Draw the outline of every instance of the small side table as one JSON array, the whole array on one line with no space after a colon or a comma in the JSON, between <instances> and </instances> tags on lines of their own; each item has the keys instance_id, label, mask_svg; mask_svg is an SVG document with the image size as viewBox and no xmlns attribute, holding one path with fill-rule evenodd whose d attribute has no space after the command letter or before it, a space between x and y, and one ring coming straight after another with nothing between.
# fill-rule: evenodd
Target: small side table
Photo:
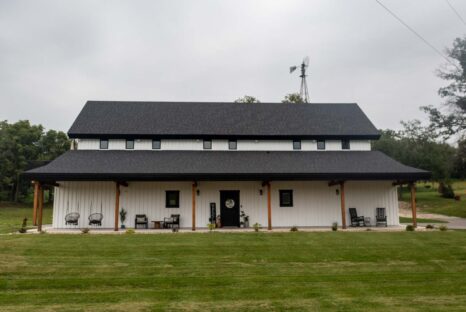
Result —
<instances>
[{"instance_id":1,"label":"small side table","mask_svg":"<svg viewBox=\"0 0 466 312\"><path fill-rule=\"evenodd\" d=\"M162 227L162 221L151 221L153 224L153 228L156 229L161 229Z\"/></svg>"},{"instance_id":2,"label":"small side table","mask_svg":"<svg viewBox=\"0 0 466 312\"><path fill-rule=\"evenodd\" d=\"M371 218L369 217L365 217L364 220L364 226L369 227L371 226Z\"/></svg>"}]
</instances>

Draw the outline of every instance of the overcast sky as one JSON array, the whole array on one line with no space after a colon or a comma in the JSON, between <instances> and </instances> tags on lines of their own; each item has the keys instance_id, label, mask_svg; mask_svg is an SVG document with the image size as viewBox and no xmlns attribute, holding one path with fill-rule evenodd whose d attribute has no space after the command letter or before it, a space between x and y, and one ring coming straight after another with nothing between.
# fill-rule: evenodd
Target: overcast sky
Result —
<instances>
[{"instance_id":1,"label":"overcast sky","mask_svg":"<svg viewBox=\"0 0 466 312\"><path fill-rule=\"evenodd\" d=\"M307 54L310 59L308 83L312 102L357 102L378 128L399 128L399 121L424 117L418 106L441 104L436 90L445 83L435 76L435 70L446 62L405 28L373 0L234 1L61 1L16 1L0 0L0 120L15 121L28 118L34 124L40 123L49 128L67 131L86 100L223 101L232 101L245 94L256 96L263 102L280 102L285 94L299 91L299 73L289 75L289 65L298 65ZM444 0L381 0L441 51L451 45L452 41L465 33L466 27ZM449 0L459 13L466 18L466 0Z\"/></svg>"}]
</instances>

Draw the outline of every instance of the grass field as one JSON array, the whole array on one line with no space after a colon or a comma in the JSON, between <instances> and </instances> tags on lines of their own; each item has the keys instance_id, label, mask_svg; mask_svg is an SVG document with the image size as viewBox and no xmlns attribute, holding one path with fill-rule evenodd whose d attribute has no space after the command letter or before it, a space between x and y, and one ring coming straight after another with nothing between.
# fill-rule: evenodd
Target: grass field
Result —
<instances>
[{"instance_id":1,"label":"grass field","mask_svg":"<svg viewBox=\"0 0 466 312\"><path fill-rule=\"evenodd\" d=\"M28 220L27 224L28 228L32 227L32 215L33 211L32 206L26 208L24 204L4 203L0 203L0 233L9 233L17 231L21 227L23 218L27 218ZM44 207L43 218L43 224L51 224L52 220L52 212L51 205L47 205Z\"/></svg>"},{"instance_id":2,"label":"grass field","mask_svg":"<svg viewBox=\"0 0 466 312\"><path fill-rule=\"evenodd\" d=\"M466 181L454 181L452 184L456 195L461 196L461 200L457 201L453 199L446 199L441 197L437 190L438 184L432 185L432 183L425 183L427 184L419 183L417 186L417 205L420 212L426 212L466 218ZM405 189L403 196L404 201L408 201L409 195Z\"/></svg>"},{"instance_id":3,"label":"grass field","mask_svg":"<svg viewBox=\"0 0 466 312\"><path fill-rule=\"evenodd\" d=\"M6 235L0 236L0 311L151 311L165 310L178 311L255 311L259 310L292 311L465 311L466 305L466 234L459 231L443 232L415 232L379 233L375 232L275 233L185 233L150 235Z\"/></svg>"},{"instance_id":4,"label":"grass field","mask_svg":"<svg viewBox=\"0 0 466 312\"><path fill-rule=\"evenodd\" d=\"M449 222L438 220L432 219L418 218L416 219L418 223L426 224L431 223L447 223ZM401 223L412 223L412 218L406 217L399 217L400 224Z\"/></svg>"}]
</instances>

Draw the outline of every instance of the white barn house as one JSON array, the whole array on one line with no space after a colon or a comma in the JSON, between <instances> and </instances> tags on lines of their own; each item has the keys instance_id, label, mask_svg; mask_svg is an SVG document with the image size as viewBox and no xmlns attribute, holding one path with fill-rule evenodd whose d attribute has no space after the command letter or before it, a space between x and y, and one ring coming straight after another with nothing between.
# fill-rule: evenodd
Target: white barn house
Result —
<instances>
[{"instance_id":1,"label":"white barn house","mask_svg":"<svg viewBox=\"0 0 466 312\"><path fill-rule=\"evenodd\" d=\"M145 215L148 221L163 221L173 215L179 215L179 227L184 228L205 228L209 222L216 222L223 227L240 227L242 212L249 217L249 224L258 223L271 229L275 227L330 226L334 221L345 227L351 223L349 208L353 207L373 225L376 220L376 208L384 208L388 225L399 225L396 184L410 183L414 194L414 181L430 178L430 172L406 166L377 151L371 151L371 140L377 140L381 135L357 104L208 103L188 102L122 102L88 101L67 133L73 141L71 150L44 166L25 172L35 183L34 221L42 225L42 193L45 186L54 186L53 228L89 227L89 215L98 214L102 217L100 227L118 230L120 226L119 213L122 208L127 211L127 227L135 227L136 215ZM66 224L65 217L71 213L80 214L75 225ZM413 215L415 218L415 200L413 199Z\"/></svg>"}]
</instances>

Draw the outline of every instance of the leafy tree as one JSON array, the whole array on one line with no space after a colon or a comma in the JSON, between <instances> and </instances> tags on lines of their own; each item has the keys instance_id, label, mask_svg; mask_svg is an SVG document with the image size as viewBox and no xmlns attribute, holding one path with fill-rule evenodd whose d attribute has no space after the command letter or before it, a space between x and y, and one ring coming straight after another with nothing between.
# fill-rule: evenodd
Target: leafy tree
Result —
<instances>
[{"instance_id":1,"label":"leafy tree","mask_svg":"<svg viewBox=\"0 0 466 312\"><path fill-rule=\"evenodd\" d=\"M430 128L438 132L439 135L446 139L450 138L451 136L458 135L463 138L466 134L466 46L466 37L455 39L452 47L446 50L448 56L457 65L445 65L444 68L438 70L438 76L442 79L448 82L448 85L440 88L438 92L441 97L446 99L446 103L449 108L449 112L443 114L439 109L432 106L426 106L421 108L429 114L430 123Z\"/></svg>"},{"instance_id":2,"label":"leafy tree","mask_svg":"<svg viewBox=\"0 0 466 312\"><path fill-rule=\"evenodd\" d=\"M453 176L454 174L454 177L462 179L466 178L466 139L463 140L458 142L458 146L456 150L455 160L454 165L455 170Z\"/></svg>"},{"instance_id":3,"label":"leafy tree","mask_svg":"<svg viewBox=\"0 0 466 312\"><path fill-rule=\"evenodd\" d=\"M282 101L282 103L304 103L304 101L300 94L298 93L289 93L291 94L287 94Z\"/></svg>"},{"instance_id":4,"label":"leafy tree","mask_svg":"<svg viewBox=\"0 0 466 312\"><path fill-rule=\"evenodd\" d=\"M8 199L17 201L22 193L29 188L29 183L21 183L20 175L28 166L32 161L43 160L50 160L58 156L69 148L69 141L66 135L62 132L58 132L50 130L45 134L42 125L32 125L26 120L10 124L6 121L0 121L0 200L4 200Z\"/></svg>"},{"instance_id":5,"label":"leafy tree","mask_svg":"<svg viewBox=\"0 0 466 312\"><path fill-rule=\"evenodd\" d=\"M260 103L260 101L256 98L253 96L246 95L244 96L239 98L234 101L236 103Z\"/></svg>"}]
</instances>

